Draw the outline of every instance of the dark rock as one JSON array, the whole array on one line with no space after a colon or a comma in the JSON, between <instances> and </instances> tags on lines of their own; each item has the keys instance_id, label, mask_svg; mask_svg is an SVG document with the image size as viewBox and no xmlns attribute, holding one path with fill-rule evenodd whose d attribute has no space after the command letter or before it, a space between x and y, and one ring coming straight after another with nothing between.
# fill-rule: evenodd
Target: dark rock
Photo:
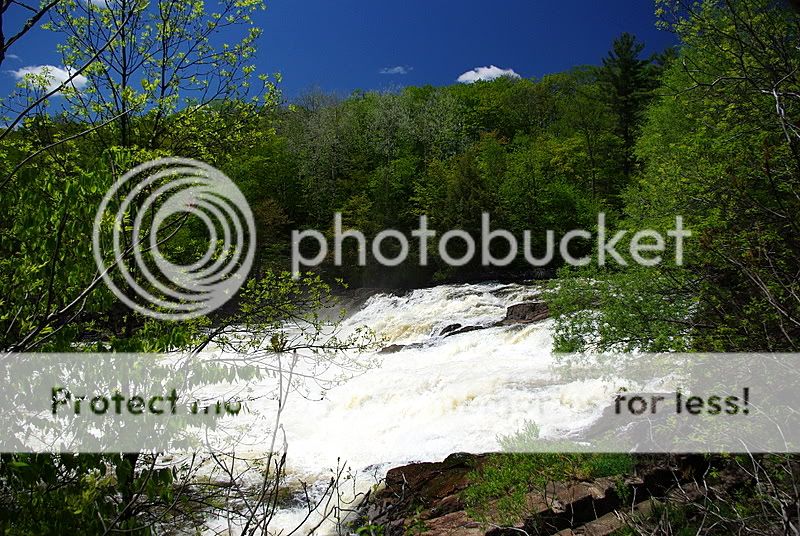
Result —
<instances>
[{"instance_id":1,"label":"dark rock","mask_svg":"<svg viewBox=\"0 0 800 536\"><path fill-rule=\"evenodd\" d=\"M458 323L454 323L449 325L442 329L439 335L442 336L446 336L451 333L461 328L462 324Z\"/></svg>"},{"instance_id":2,"label":"dark rock","mask_svg":"<svg viewBox=\"0 0 800 536\"><path fill-rule=\"evenodd\" d=\"M464 488L467 483L467 474L477 467L482 457L468 454L459 453L451 455L443 462L422 462L391 469L386 474L386 489L403 496L401 491L405 490L405 496L414 495L420 502L429 503L450 496Z\"/></svg>"},{"instance_id":3,"label":"dark rock","mask_svg":"<svg viewBox=\"0 0 800 536\"><path fill-rule=\"evenodd\" d=\"M676 483L695 482L707 474L708 462L702 455L673 456L668 459L653 459L639 466L635 475L628 475L621 480L617 477L598 478L586 481L570 480L549 482L544 489L529 491L523 498L525 508L516 519L507 520L503 527L492 526L471 516L462 499L462 491L469 486L473 471L479 473L486 460L485 456L457 453L438 463L416 463L388 470L385 480L385 486L372 494L360 507L363 524L382 525L386 536L407 535L422 523L428 536L506 536L524 533L555 534L562 536L590 535L608 536L620 528L618 510L645 511L649 497L659 497L673 489ZM499 498L481 506L490 520L504 510ZM620 494L621 485L628 489L624 494Z\"/></svg>"},{"instance_id":4,"label":"dark rock","mask_svg":"<svg viewBox=\"0 0 800 536\"><path fill-rule=\"evenodd\" d=\"M488 328L491 326L473 325L472 326L468 326L457 328L443 336L448 337L461 334Z\"/></svg>"},{"instance_id":5,"label":"dark rock","mask_svg":"<svg viewBox=\"0 0 800 536\"><path fill-rule=\"evenodd\" d=\"M413 343L408 345L398 344L393 344L385 347L380 350L377 354L391 354L399 352L403 350L410 349L415 349L423 347L423 343Z\"/></svg>"},{"instance_id":6,"label":"dark rock","mask_svg":"<svg viewBox=\"0 0 800 536\"><path fill-rule=\"evenodd\" d=\"M387 530L387 535L392 536L406 533L403 525L409 524L416 515L420 519L434 519L444 517L456 512L463 512L464 506L460 493L469 483L469 474L481 465L484 456L458 453L450 456L444 462L431 462L415 463L395 468L389 470L385 478L385 486L370 497L366 510L366 518L370 523L383 525Z\"/></svg>"},{"instance_id":7,"label":"dark rock","mask_svg":"<svg viewBox=\"0 0 800 536\"><path fill-rule=\"evenodd\" d=\"M381 349L377 354L389 354L396 353L404 349L407 345L397 344L392 344Z\"/></svg>"},{"instance_id":8,"label":"dark rock","mask_svg":"<svg viewBox=\"0 0 800 536\"><path fill-rule=\"evenodd\" d=\"M543 302L525 302L508 307L505 319L500 322L499 325L524 324L531 323L547 319L550 315L549 308L547 304Z\"/></svg>"}]
</instances>

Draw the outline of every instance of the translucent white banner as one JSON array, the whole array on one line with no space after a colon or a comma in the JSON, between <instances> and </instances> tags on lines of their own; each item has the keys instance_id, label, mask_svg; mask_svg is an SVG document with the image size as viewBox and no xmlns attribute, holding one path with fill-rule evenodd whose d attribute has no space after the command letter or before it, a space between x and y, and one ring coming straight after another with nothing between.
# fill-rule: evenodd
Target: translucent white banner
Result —
<instances>
[{"instance_id":1,"label":"translucent white banner","mask_svg":"<svg viewBox=\"0 0 800 536\"><path fill-rule=\"evenodd\" d=\"M0 452L85 452L263 450L282 424L279 419L286 395L299 382L314 381L290 365L294 357L272 354L266 359L244 356L75 353L71 354L7 354L0 357ZM800 452L800 354L615 354L611 355L554 355L541 382L519 385L515 400L529 409L530 417L499 427L508 431L486 450L624 452ZM592 385L603 385L602 396L587 397L581 415L582 424L563 434L541 432L536 421L572 402L569 396L553 397L553 389L576 389ZM500 412L484 399L485 412L472 415L473 426L495 425ZM413 423L414 419L402 417L403 407L395 403L384 419ZM303 423L311 428L325 428L325 411L307 417L320 421ZM318 441L319 435L294 433L296 442ZM476 449L475 445L458 445L445 446L453 452ZM415 429L409 428L407 437L414 437ZM404 386L394 385L395 396ZM352 449L370 449L362 443ZM302 403L314 405L306 396ZM351 422L355 430L362 424Z\"/></svg>"}]
</instances>

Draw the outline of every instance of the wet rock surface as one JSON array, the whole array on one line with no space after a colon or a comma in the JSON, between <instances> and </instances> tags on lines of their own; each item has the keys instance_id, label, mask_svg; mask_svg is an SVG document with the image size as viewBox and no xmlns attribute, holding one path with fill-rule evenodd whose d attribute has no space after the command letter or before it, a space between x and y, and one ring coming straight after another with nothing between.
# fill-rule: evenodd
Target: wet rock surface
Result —
<instances>
[{"instance_id":1,"label":"wet rock surface","mask_svg":"<svg viewBox=\"0 0 800 536\"><path fill-rule=\"evenodd\" d=\"M485 329L492 326L475 325L469 326L461 327L450 332L443 336L448 337L470 332Z\"/></svg>"},{"instance_id":2,"label":"wet rock surface","mask_svg":"<svg viewBox=\"0 0 800 536\"><path fill-rule=\"evenodd\" d=\"M513 305L507 308L506 316L504 320L499 323L499 325L507 325L523 323L531 323L541 321L550 317L549 306L544 302L526 302Z\"/></svg>"},{"instance_id":3,"label":"wet rock surface","mask_svg":"<svg viewBox=\"0 0 800 536\"><path fill-rule=\"evenodd\" d=\"M457 331L462 328L462 324L458 323L454 323L449 325L442 329L440 333L439 334L440 336L445 337Z\"/></svg>"},{"instance_id":4,"label":"wet rock surface","mask_svg":"<svg viewBox=\"0 0 800 536\"><path fill-rule=\"evenodd\" d=\"M408 349L414 349L423 347L423 343L413 343L408 345L400 344L393 344L385 347L380 350L377 354L391 354L399 352Z\"/></svg>"}]
</instances>

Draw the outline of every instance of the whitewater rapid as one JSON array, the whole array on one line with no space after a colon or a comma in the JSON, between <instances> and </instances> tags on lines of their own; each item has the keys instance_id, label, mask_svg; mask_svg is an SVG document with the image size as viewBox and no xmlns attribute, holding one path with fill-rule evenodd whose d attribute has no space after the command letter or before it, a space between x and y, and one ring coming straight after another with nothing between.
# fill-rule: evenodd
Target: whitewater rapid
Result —
<instances>
[{"instance_id":1,"label":"whitewater rapid","mask_svg":"<svg viewBox=\"0 0 800 536\"><path fill-rule=\"evenodd\" d=\"M293 479L311 483L329 480L332 468L345 463L355 477L354 494L368 490L391 467L415 461L439 461L455 451L479 453L499 450L498 436L512 434L532 420L541 430L541 438L562 438L596 421L616 386L602 380L561 384L551 371L553 342L552 319L534 324L492 327L448 337L439 336L443 327L453 324L489 326L504 318L509 305L538 299L538 287L513 284L476 284L472 285L447 285L411 291L401 295L375 294L343 321L342 329L347 333L366 325L388 344L411 345L401 351L383 355L373 351L352 356L353 362L365 366L344 374L338 384L310 392L310 396L291 396L281 418L287 446L287 486ZM290 531L305 517L304 506L281 509L270 525L270 532ZM253 431L268 426L270 417L258 424L248 423ZM264 402L263 414L274 412L274 405Z\"/></svg>"},{"instance_id":2,"label":"whitewater rapid","mask_svg":"<svg viewBox=\"0 0 800 536\"><path fill-rule=\"evenodd\" d=\"M458 323L465 326L494 324L505 317L507 306L537 299L538 289L517 285L485 284L446 286L417 290L401 296L377 294L346 321L345 329L366 324L390 344L412 345L399 352L379 357L379 364L326 393L323 401L296 403L288 409L285 421L292 457L291 465L297 470L312 469L320 459L333 455L349 461L354 467L365 467L373 464L439 460L454 452L482 452L498 450L497 435L514 433L527 421L535 421L545 436L560 436L589 423L593 412L581 413L586 392L571 392L563 386L553 385L549 369L552 364L552 322L489 328L444 338L438 335L446 326Z\"/></svg>"}]
</instances>

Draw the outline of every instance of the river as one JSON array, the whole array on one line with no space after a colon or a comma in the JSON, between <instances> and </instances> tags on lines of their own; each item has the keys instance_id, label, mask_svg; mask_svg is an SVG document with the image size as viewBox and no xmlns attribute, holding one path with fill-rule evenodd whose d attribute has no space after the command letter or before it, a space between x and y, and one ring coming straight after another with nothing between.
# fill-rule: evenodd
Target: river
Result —
<instances>
[{"instance_id":1,"label":"river","mask_svg":"<svg viewBox=\"0 0 800 536\"><path fill-rule=\"evenodd\" d=\"M417 345L392 354L365 353L352 356L355 363L363 365L363 369L346 371L339 383L309 390L309 396L291 396L281 418L288 446L286 486L301 479L319 490L330 477L332 469L345 462L353 477L343 492L345 500L369 489L391 467L414 461L439 461L454 452L488 452L499 450L498 437L518 430L530 420L540 427L542 437L559 439L596 421L615 387L600 380L561 383L552 374L553 320L531 324L492 327L448 337L439 336L442 329L451 324L490 325L504 318L508 305L535 300L541 291L534 285L487 283L483 284L443 285L400 294L375 294L343 320L343 331L351 331L366 324L390 344ZM270 524L270 532L289 532L306 517L306 506L299 500L280 509ZM314 515L298 533L303 534L319 521ZM320 530L328 534L335 529L331 523ZM265 405L264 414L274 411L274 405Z\"/></svg>"}]
</instances>

